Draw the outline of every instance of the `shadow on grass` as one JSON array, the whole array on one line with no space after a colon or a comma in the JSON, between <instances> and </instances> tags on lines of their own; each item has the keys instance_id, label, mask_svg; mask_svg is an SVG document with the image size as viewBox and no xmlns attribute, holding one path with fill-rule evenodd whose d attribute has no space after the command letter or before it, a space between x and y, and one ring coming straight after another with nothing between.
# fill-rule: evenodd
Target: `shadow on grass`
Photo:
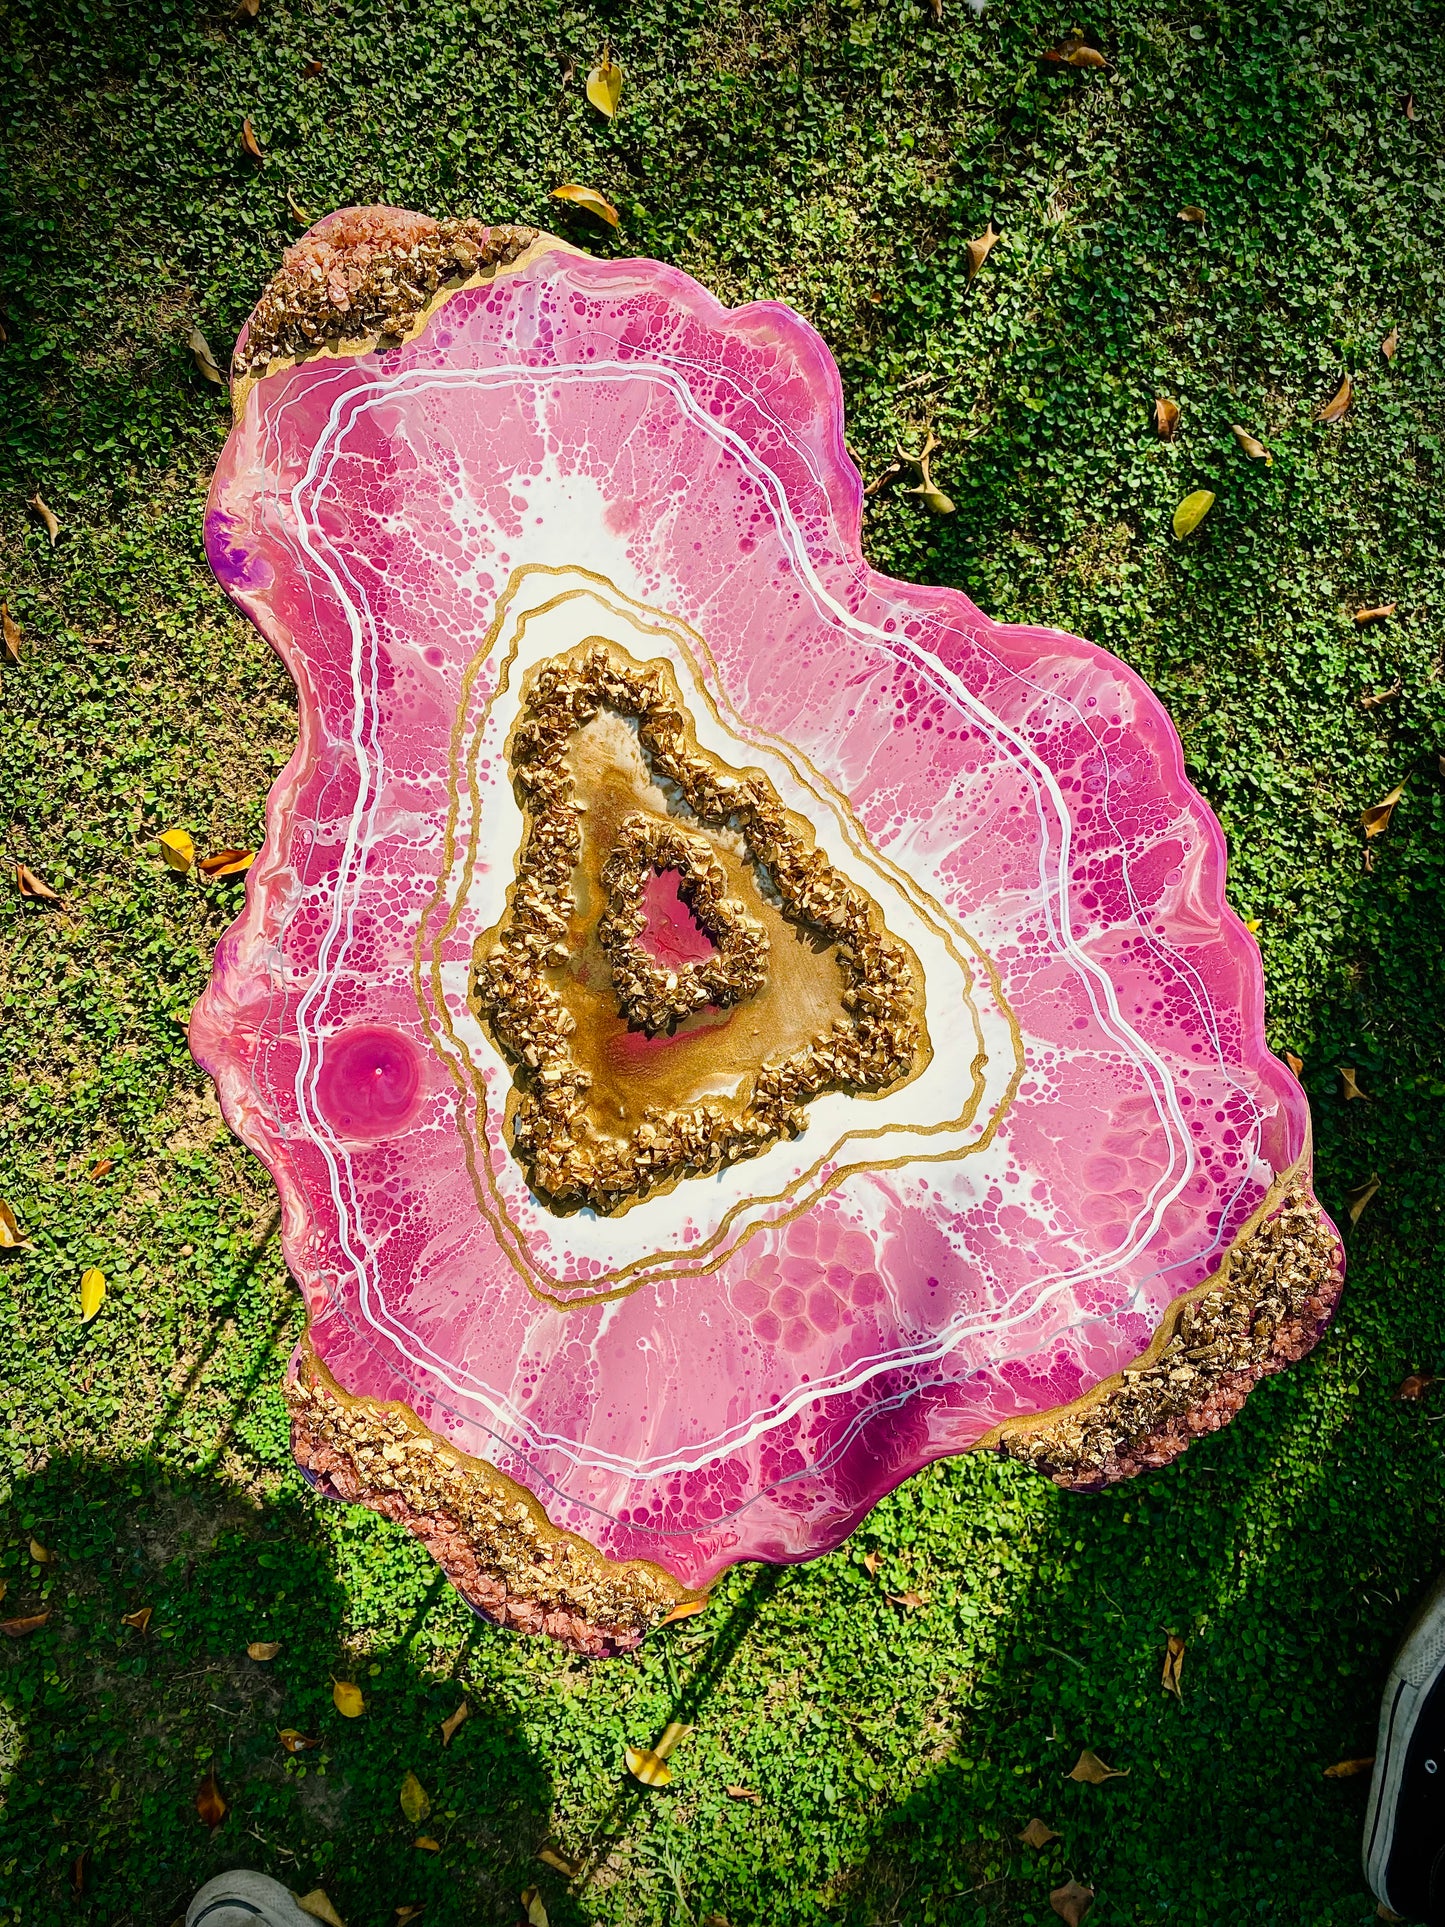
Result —
<instances>
[{"instance_id":1,"label":"shadow on grass","mask_svg":"<svg viewBox=\"0 0 1445 1927\"><path fill-rule=\"evenodd\" d=\"M400 1570L412 1608L382 1648L357 1631L357 1603L344 1598L314 1504L288 1490L259 1504L209 1478L179 1477L154 1465L58 1457L17 1487L2 1514L6 1615L51 1614L42 1629L0 1643L0 1738L8 1779L0 1822L0 1911L33 1927L93 1920L111 1927L169 1927L204 1880L232 1866L260 1868L301 1893L322 1885L345 1920L391 1921L400 1906L426 1906L428 1922L509 1918L544 1841L551 1788L509 1715L471 1695L471 1716L444 1748L439 1727L465 1697L454 1676L464 1672L475 1634L466 1631L447 1674L420 1665L412 1640L446 1588L441 1577L409 1558ZM194 1797L211 1769L230 1810L213 1833L198 1818ZM332 1679L355 1681L367 1700L360 1719L342 1719L332 1699ZM414 1823L401 1811L401 1780L412 1770L430 1798L430 1812ZM247 1657L250 1642L281 1642L269 1663ZM290 1754L278 1733L288 1728L317 1743ZM142 1633L122 1621L146 1606L153 1616ZM31 1540L53 1556L43 1565L30 1556Z\"/></svg>"}]
</instances>

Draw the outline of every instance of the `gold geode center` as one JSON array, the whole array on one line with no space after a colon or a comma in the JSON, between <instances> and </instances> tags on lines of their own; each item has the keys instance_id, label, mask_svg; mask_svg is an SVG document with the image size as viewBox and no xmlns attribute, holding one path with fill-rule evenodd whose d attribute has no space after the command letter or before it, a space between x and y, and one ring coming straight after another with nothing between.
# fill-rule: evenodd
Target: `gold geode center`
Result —
<instances>
[{"instance_id":1,"label":"gold geode center","mask_svg":"<svg viewBox=\"0 0 1445 1927\"><path fill-rule=\"evenodd\" d=\"M534 1189L552 1209L616 1212L686 1176L711 1172L803 1131L807 1102L829 1089L873 1097L918 1074L930 1057L922 1011L922 970L911 950L887 931L877 905L819 852L807 821L787 810L761 770L732 768L699 744L668 662L639 663L618 646L593 639L530 674L507 750L525 824L505 917L475 945L471 1002L515 1072L508 1117L512 1146ZM641 949L643 885L663 869L678 872L682 897L716 948L706 961L669 972Z\"/></svg>"}]
</instances>

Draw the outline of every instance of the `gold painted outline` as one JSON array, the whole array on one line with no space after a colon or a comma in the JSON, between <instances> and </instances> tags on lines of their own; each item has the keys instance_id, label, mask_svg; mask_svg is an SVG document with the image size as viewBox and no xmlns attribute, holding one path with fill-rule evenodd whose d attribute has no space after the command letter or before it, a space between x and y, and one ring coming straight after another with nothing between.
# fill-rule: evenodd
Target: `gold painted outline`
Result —
<instances>
[{"instance_id":1,"label":"gold painted outline","mask_svg":"<svg viewBox=\"0 0 1445 1927\"><path fill-rule=\"evenodd\" d=\"M998 970L980 944L919 887L915 879L872 846L845 795L799 750L750 725L734 728L724 719L709 683L709 670L720 691L724 682L704 638L681 618L654 610L621 592L609 578L580 566L528 564L515 568L498 598L493 620L464 672L448 757L449 808L437 885L419 921L413 950L412 985L427 1037L458 1090L456 1117L468 1173L483 1218L531 1294L560 1311L610 1302L650 1282L704 1278L766 1224L786 1224L858 1171L897 1169L919 1163L955 1161L988 1147L1011 1106L1025 1069L1021 1027L1005 997ZM526 623L588 593L592 586L607 592L640 632L657 636L690 659L698 692L721 730L744 742L761 740L805 790L814 784L836 803L844 839L859 861L885 874L933 930L960 968L978 1047L970 1065L975 1087L961 1117L924 1127L885 1126L872 1133L848 1131L847 1138L865 1141L909 1128L921 1137L968 1127L985 1093L981 1068L987 1059L973 990L972 963L982 967L1013 1044L1014 1066L994 1114L975 1144L934 1154L915 1150L892 1159L844 1164L795 1209L752 1225L726 1250L718 1250L740 1212L780 1203L801 1185L812 1184L832 1153L827 1153L775 1195L753 1195L732 1206L703 1245L674 1253L649 1255L607 1275L617 1282L646 1267L682 1259L674 1268L582 1295L561 1296L543 1285L521 1229L514 1223L496 1186L488 1143L484 1178L464 1110L469 1088L482 1118L488 1113L486 1084L453 1026L441 985L441 948L460 918L476 863L481 808L474 766L489 713L506 688ZM466 763L471 826L458 884L431 944L430 982L434 1003L429 1007L422 981L428 927L444 901L456 861L464 742L473 690L525 581L538 576L579 579L590 588L572 588L516 617L516 634L472 733L475 742ZM466 1069L465 1079L438 1040L439 1027ZM488 1208L482 1189L491 1193L497 1209ZM955 933L964 940L967 958L954 941Z\"/></svg>"}]
</instances>

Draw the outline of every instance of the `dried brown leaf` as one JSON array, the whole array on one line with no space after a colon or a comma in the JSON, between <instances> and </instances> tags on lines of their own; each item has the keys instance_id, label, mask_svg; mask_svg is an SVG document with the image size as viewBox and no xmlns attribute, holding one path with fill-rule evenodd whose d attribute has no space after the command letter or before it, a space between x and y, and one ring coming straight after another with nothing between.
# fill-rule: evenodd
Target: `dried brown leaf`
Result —
<instances>
[{"instance_id":1,"label":"dried brown leaf","mask_svg":"<svg viewBox=\"0 0 1445 1927\"><path fill-rule=\"evenodd\" d=\"M1395 615L1398 604L1393 603L1363 607L1356 611L1353 619L1356 627L1363 627L1376 622L1386 620Z\"/></svg>"},{"instance_id":2,"label":"dried brown leaf","mask_svg":"<svg viewBox=\"0 0 1445 1927\"><path fill-rule=\"evenodd\" d=\"M1020 1841L1032 1848L1040 1850L1050 1842L1063 1837L1039 1818L1035 1816L1017 1836Z\"/></svg>"},{"instance_id":3,"label":"dried brown leaf","mask_svg":"<svg viewBox=\"0 0 1445 1927\"><path fill-rule=\"evenodd\" d=\"M885 1592L885 1597L892 1603L899 1605L910 1611L923 1607L926 1603L923 1597L913 1588L905 1592L897 1595Z\"/></svg>"},{"instance_id":4,"label":"dried brown leaf","mask_svg":"<svg viewBox=\"0 0 1445 1927\"><path fill-rule=\"evenodd\" d=\"M17 886L22 897L46 901L61 901L60 893L56 891L24 864L20 863L16 867Z\"/></svg>"},{"instance_id":5,"label":"dried brown leaf","mask_svg":"<svg viewBox=\"0 0 1445 1927\"><path fill-rule=\"evenodd\" d=\"M1369 710L1379 706L1400 693L1402 686L1402 679L1397 675L1395 681L1387 688L1371 692L1362 693L1359 700L1362 709Z\"/></svg>"},{"instance_id":6,"label":"dried brown leaf","mask_svg":"<svg viewBox=\"0 0 1445 1927\"><path fill-rule=\"evenodd\" d=\"M1429 1372L1412 1372L1402 1382L1395 1394L1396 1399L1409 1402L1418 1401L1422 1396L1436 1381L1436 1375Z\"/></svg>"},{"instance_id":7,"label":"dried brown leaf","mask_svg":"<svg viewBox=\"0 0 1445 1927\"><path fill-rule=\"evenodd\" d=\"M49 1609L39 1613L0 1621L0 1634L12 1639L28 1636L45 1625L51 1615Z\"/></svg>"},{"instance_id":8,"label":"dried brown leaf","mask_svg":"<svg viewBox=\"0 0 1445 1927\"><path fill-rule=\"evenodd\" d=\"M1380 346L1380 352L1387 361L1393 361L1398 350L1399 340L1399 328L1395 325L1382 340Z\"/></svg>"},{"instance_id":9,"label":"dried brown leaf","mask_svg":"<svg viewBox=\"0 0 1445 1927\"><path fill-rule=\"evenodd\" d=\"M1154 421L1157 433L1160 439L1167 442L1175 438L1180 418L1180 409L1178 404L1170 398L1161 397L1156 399L1154 411Z\"/></svg>"},{"instance_id":10,"label":"dried brown leaf","mask_svg":"<svg viewBox=\"0 0 1445 1927\"><path fill-rule=\"evenodd\" d=\"M528 1888L521 1894L521 1900L526 1912L527 1927L550 1927L549 1919L542 1896L536 1888Z\"/></svg>"},{"instance_id":11,"label":"dried brown leaf","mask_svg":"<svg viewBox=\"0 0 1445 1927\"><path fill-rule=\"evenodd\" d=\"M1076 68L1104 69L1109 63L1101 53L1085 44L1081 35L1071 31L1057 47L1045 51L1041 57L1047 61Z\"/></svg>"},{"instance_id":12,"label":"dried brown leaf","mask_svg":"<svg viewBox=\"0 0 1445 1927\"><path fill-rule=\"evenodd\" d=\"M405 1927L423 1911L426 1903L405 1903L395 1908L394 1913L399 1927ZM418 1839L414 1844L418 1846L425 1846L425 1850L440 1851L440 1843L429 1840Z\"/></svg>"},{"instance_id":13,"label":"dried brown leaf","mask_svg":"<svg viewBox=\"0 0 1445 1927\"><path fill-rule=\"evenodd\" d=\"M1362 824L1367 838L1378 836L1388 827L1395 807L1404 793L1404 782L1394 787L1381 801L1362 812Z\"/></svg>"},{"instance_id":14,"label":"dried brown leaf","mask_svg":"<svg viewBox=\"0 0 1445 1927\"><path fill-rule=\"evenodd\" d=\"M595 189L581 184L567 183L553 190L551 196L573 204L615 228L620 227L620 217L615 207Z\"/></svg>"},{"instance_id":15,"label":"dried brown leaf","mask_svg":"<svg viewBox=\"0 0 1445 1927\"><path fill-rule=\"evenodd\" d=\"M880 1555L875 1551L870 1551L864 1556L863 1565L871 1577L875 1577L882 1563Z\"/></svg>"},{"instance_id":16,"label":"dried brown leaf","mask_svg":"<svg viewBox=\"0 0 1445 1927\"><path fill-rule=\"evenodd\" d=\"M17 1219L9 1204L0 1199L0 1249L32 1249L31 1241L21 1235Z\"/></svg>"},{"instance_id":17,"label":"dried brown leaf","mask_svg":"<svg viewBox=\"0 0 1445 1927\"><path fill-rule=\"evenodd\" d=\"M247 156L259 164L264 161L264 153L255 133L250 118L246 116L241 123L240 143Z\"/></svg>"},{"instance_id":18,"label":"dried brown leaf","mask_svg":"<svg viewBox=\"0 0 1445 1927\"><path fill-rule=\"evenodd\" d=\"M31 1559L37 1564L44 1565L54 1563L55 1557L54 1552L33 1537L29 1541L28 1548Z\"/></svg>"},{"instance_id":19,"label":"dried brown leaf","mask_svg":"<svg viewBox=\"0 0 1445 1927\"><path fill-rule=\"evenodd\" d=\"M318 1888L298 1898L297 1904L306 1912L324 1923L326 1927L344 1927L342 1920L323 1889Z\"/></svg>"},{"instance_id":20,"label":"dried brown leaf","mask_svg":"<svg viewBox=\"0 0 1445 1927\"><path fill-rule=\"evenodd\" d=\"M238 0L234 12L234 17L245 17L253 19L257 17L259 10L260 0Z\"/></svg>"},{"instance_id":21,"label":"dried brown leaf","mask_svg":"<svg viewBox=\"0 0 1445 1927\"><path fill-rule=\"evenodd\" d=\"M300 227L306 228L312 224L313 215L299 203L288 186L286 193L288 208L293 218Z\"/></svg>"},{"instance_id":22,"label":"dried brown leaf","mask_svg":"<svg viewBox=\"0 0 1445 1927\"><path fill-rule=\"evenodd\" d=\"M1357 1777L1373 1768L1375 1756L1342 1760L1324 1770L1324 1777L1332 1779L1343 1779Z\"/></svg>"},{"instance_id":23,"label":"dried brown leaf","mask_svg":"<svg viewBox=\"0 0 1445 1927\"><path fill-rule=\"evenodd\" d=\"M1349 409L1353 394L1352 378L1346 374L1334 396L1319 409L1317 418L1323 422L1335 422L1341 420Z\"/></svg>"},{"instance_id":24,"label":"dried brown leaf","mask_svg":"<svg viewBox=\"0 0 1445 1927\"><path fill-rule=\"evenodd\" d=\"M1352 1226L1357 1224L1364 1211L1380 1188L1381 1182L1378 1175L1372 1174L1368 1180L1346 1193L1349 1220Z\"/></svg>"},{"instance_id":25,"label":"dried brown leaf","mask_svg":"<svg viewBox=\"0 0 1445 1927\"><path fill-rule=\"evenodd\" d=\"M569 1879L575 1878L581 1870L582 1861L569 1858L553 1847L547 1847L539 1852L538 1857L544 1863L563 1873Z\"/></svg>"},{"instance_id":26,"label":"dried brown leaf","mask_svg":"<svg viewBox=\"0 0 1445 1927\"><path fill-rule=\"evenodd\" d=\"M72 1890L78 1898L84 1895L90 1852L88 1848L82 1850L72 1863L71 1880Z\"/></svg>"},{"instance_id":27,"label":"dried brown leaf","mask_svg":"<svg viewBox=\"0 0 1445 1927\"><path fill-rule=\"evenodd\" d=\"M1127 1777L1129 1769L1118 1770L1108 1766L1089 1748L1082 1751L1073 1769L1064 1777L1078 1782L1098 1785L1116 1777Z\"/></svg>"},{"instance_id":28,"label":"dried brown leaf","mask_svg":"<svg viewBox=\"0 0 1445 1927\"><path fill-rule=\"evenodd\" d=\"M195 1807L201 1822L213 1830L222 1823L229 1806L221 1793L213 1769L203 1779L195 1795Z\"/></svg>"},{"instance_id":29,"label":"dried brown leaf","mask_svg":"<svg viewBox=\"0 0 1445 1927\"><path fill-rule=\"evenodd\" d=\"M122 1616L121 1623L126 1626L140 1633L144 1634L147 1630L153 1615L153 1607L145 1606Z\"/></svg>"},{"instance_id":30,"label":"dried brown leaf","mask_svg":"<svg viewBox=\"0 0 1445 1927\"><path fill-rule=\"evenodd\" d=\"M1293 1052L1286 1050L1284 1054L1284 1061L1297 1079L1301 1076L1304 1066L1303 1059Z\"/></svg>"},{"instance_id":31,"label":"dried brown leaf","mask_svg":"<svg viewBox=\"0 0 1445 1927\"><path fill-rule=\"evenodd\" d=\"M586 83L586 98L594 108L610 120L617 112L623 85L623 70L611 57L610 49L604 49L600 59L589 72Z\"/></svg>"},{"instance_id":32,"label":"dried brown leaf","mask_svg":"<svg viewBox=\"0 0 1445 1927\"><path fill-rule=\"evenodd\" d=\"M56 545L62 527L58 518L37 492L30 500L32 506L40 517L48 533L52 548Z\"/></svg>"},{"instance_id":33,"label":"dried brown leaf","mask_svg":"<svg viewBox=\"0 0 1445 1927\"><path fill-rule=\"evenodd\" d=\"M966 243L966 280L971 281L980 269L995 245L1002 237L1002 231L991 218L982 236Z\"/></svg>"},{"instance_id":34,"label":"dried brown leaf","mask_svg":"<svg viewBox=\"0 0 1445 1927\"><path fill-rule=\"evenodd\" d=\"M1161 1678L1161 1690L1171 1694L1182 1703L1182 1691L1181 1676L1186 1647L1186 1640L1179 1635L1168 1634Z\"/></svg>"},{"instance_id":35,"label":"dried brown leaf","mask_svg":"<svg viewBox=\"0 0 1445 1927\"><path fill-rule=\"evenodd\" d=\"M464 1700L452 1715L442 1722L440 1728L443 1746L448 1746L457 1731L470 1715L469 1703Z\"/></svg>"},{"instance_id":36,"label":"dried brown leaf","mask_svg":"<svg viewBox=\"0 0 1445 1927\"><path fill-rule=\"evenodd\" d=\"M1373 1101L1358 1084L1355 1068L1341 1066L1339 1072L1342 1088L1342 1097L1347 1100L1356 1100Z\"/></svg>"},{"instance_id":37,"label":"dried brown leaf","mask_svg":"<svg viewBox=\"0 0 1445 1927\"><path fill-rule=\"evenodd\" d=\"M1263 460L1267 466L1272 466L1273 458L1272 454L1259 440L1238 424L1232 424L1232 432L1244 453L1253 459Z\"/></svg>"},{"instance_id":38,"label":"dried brown leaf","mask_svg":"<svg viewBox=\"0 0 1445 1927\"><path fill-rule=\"evenodd\" d=\"M749 1802L759 1806L763 1798L759 1792L739 1784L729 1784L724 1788L729 1798Z\"/></svg>"},{"instance_id":39,"label":"dried brown leaf","mask_svg":"<svg viewBox=\"0 0 1445 1927\"><path fill-rule=\"evenodd\" d=\"M1404 109L1405 117L1412 122L1418 118L1413 92L1408 92L1404 97Z\"/></svg>"},{"instance_id":40,"label":"dried brown leaf","mask_svg":"<svg viewBox=\"0 0 1445 1927\"><path fill-rule=\"evenodd\" d=\"M321 74L324 69L324 63L319 59L312 58L303 64L302 71L302 78L313 78Z\"/></svg>"},{"instance_id":41,"label":"dried brown leaf","mask_svg":"<svg viewBox=\"0 0 1445 1927\"><path fill-rule=\"evenodd\" d=\"M225 386L225 378L203 333L193 324L188 333L188 345L197 368L206 380L221 386Z\"/></svg>"},{"instance_id":42,"label":"dried brown leaf","mask_svg":"<svg viewBox=\"0 0 1445 1927\"><path fill-rule=\"evenodd\" d=\"M246 1648L247 1656L255 1662L268 1662L276 1657L281 1649L281 1641L251 1641Z\"/></svg>"},{"instance_id":43,"label":"dried brown leaf","mask_svg":"<svg viewBox=\"0 0 1445 1927\"><path fill-rule=\"evenodd\" d=\"M1092 1889L1071 1879L1066 1884L1052 1891L1049 1896L1050 1904L1054 1912L1066 1923L1066 1927L1078 1927L1092 1906L1094 1897Z\"/></svg>"},{"instance_id":44,"label":"dried brown leaf","mask_svg":"<svg viewBox=\"0 0 1445 1927\"><path fill-rule=\"evenodd\" d=\"M1207 212L1204 208L1194 204L1187 204L1178 211L1178 219L1187 224L1203 226L1207 221Z\"/></svg>"},{"instance_id":45,"label":"dried brown leaf","mask_svg":"<svg viewBox=\"0 0 1445 1927\"><path fill-rule=\"evenodd\" d=\"M203 875L210 879L215 879L245 872L255 860L256 851L228 848L201 859L198 867Z\"/></svg>"},{"instance_id":46,"label":"dried brown leaf","mask_svg":"<svg viewBox=\"0 0 1445 1927\"><path fill-rule=\"evenodd\" d=\"M115 1160L109 1157L105 1157L98 1160L87 1174L89 1181L97 1181L110 1173L115 1168Z\"/></svg>"},{"instance_id":47,"label":"dried brown leaf","mask_svg":"<svg viewBox=\"0 0 1445 1927\"><path fill-rule=\"evenodd\" d=\"M19 663L21 656L22 630L9 613L8 603L0 600L0 630L3 630L3 645L6 658L13 663Z\"/></svg>"},{"instance_id":48,"label":"dried brown leaf","mask_svg":"<svg viewBox=\"0 0 1445 1927\"><path fill-rule=\"evenodd\" d=\"M307 1736L297 1729L278 1729L278 1738L287 1754L293 1754L314 1748L320 1743L318 1738Z\"/></svg>"}]
</instances>

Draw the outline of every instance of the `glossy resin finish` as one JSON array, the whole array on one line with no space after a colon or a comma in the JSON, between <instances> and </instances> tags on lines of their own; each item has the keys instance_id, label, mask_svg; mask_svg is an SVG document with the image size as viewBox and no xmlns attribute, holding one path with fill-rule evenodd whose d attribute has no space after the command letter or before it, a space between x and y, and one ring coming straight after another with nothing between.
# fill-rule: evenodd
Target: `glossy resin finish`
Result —
<instances>
[{"instance_id":1,"label":"glossy resin finish","mask_svg":"<svg viewBox=\"0 0 1445 1927\"><path fill-rule=\"evenodd\" d=\"M543 242L489 280L451 293L405 343L275 365L249 384L212 488L206 542L217 577L287 662L301 698L301 742L271 795L266 842L191 1029L232 1125L276 1176L287 1258L306 1295L314 1353L351 1395L405 1402L434 1433L502 1469L611 1559L647 1558L691 1588L738 1559L799 1559L837 1545L879 1497L920 1465L1089 1393L1143 1351L1173 1303L1207 1278L1282 1175L1307 1185L1308 1115L1299 1085L1265 1048L1257 946L1224 901L1224 846L1160 703L1119 661L1074 636L989 621L959 592L892 582L861 560L861 482L845 450L839 375L814 330L779 303L727 311L684 274L650 261L604 262ZM505 928L528 824L516 779L519 718L540 671L601 646L609 661L662 666L710 768L757 773L907 959L921 1020L905 1073L885 1088L824 1087L805 1102L801 1126L724 1165L639 1190L615 1208L563 1207L534 1189L511 1134L526 1075L476 998L476 973ZM643 754L636 718L603 707L570 771L588 835L606 843L622 797L711 840L728 882L770 935L764 987L651 1037L612 1011L595 954L597 847L541 970L575 1015L569 1042L591 1065L589 1130L625 1132L670 1102L741 1103L762 1063L842 1023L848 975L821 935L792 923L738 829L702 823ZM714 948L666 873L645 886L643 952L662 968L702 967Z\"/></svg>"}]
</instances>

